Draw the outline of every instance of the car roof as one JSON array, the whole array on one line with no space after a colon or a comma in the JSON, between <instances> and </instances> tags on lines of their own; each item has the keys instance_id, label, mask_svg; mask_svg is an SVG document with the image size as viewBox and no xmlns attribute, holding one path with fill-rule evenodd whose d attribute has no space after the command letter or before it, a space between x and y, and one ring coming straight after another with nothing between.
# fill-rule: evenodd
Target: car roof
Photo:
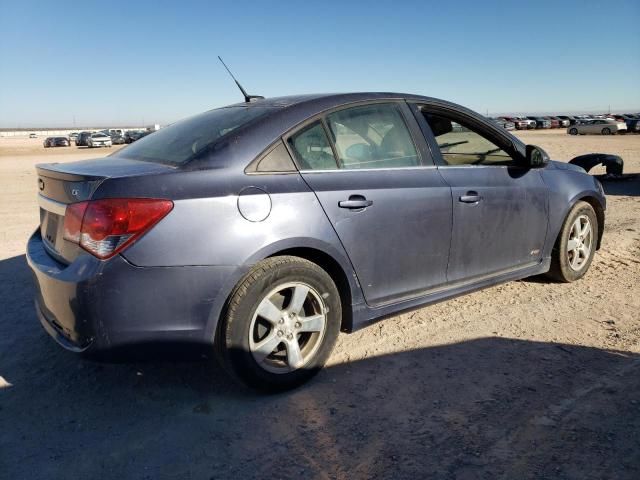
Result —
<instances>
[{"instance_id":1,"label":"car roof","mask_svg":"<svg viewBox=\"0 0 640 480\"><path fill-rule=\"evenodd\" d=\"M474 115L479 116L478 112L474 112L463 106L438 98L420 95L394 92L354 92L350 93L325 93L285 96L260 99L250 102L243 102L230 105L221 108L242 107L269 107L291 111L305 112L309 117L325 110L338 107L352 103L383 100L404 100L429 103L452 107Z\"/></svg>"},{"instance_id":2,"label":"car roof","mask_svg":"<svg viewBox=\"0 0 640 480\"><path fill-rule=\"evenodd\" d=\"M242 107L247 108L272 108L271 112L256 119L239 130L232 136L220 140L215 156L225 156L229 159L234 158L254 158L292 129L329 110L363 102L376 101L407 101L422 102L455 110L478 120L486 122L486 118L480 114L460 105L437 98L412 94L389 92L356 92L352 93L335 93L296 95L259 99L249 102L236 103L222 108ZM190 163L191 168L199 168L199 162L214 161L207 156ZM521 145L521 141L515 137L509 137L515 145ZM234 141L240 135L249 140L242 142ZM222 153L228 148L234 153ZM250 132L252 135L243 135Z\"/></svg>"},{"instance_id":3,"label":"car roof","mask_svg":"<svg viewBox=\"0 0 640 480\"><path fill-rule=\"evenodd\" d=\"M325 111L355 103L371 101L382 101L386 100L397 101L405 100L409 101L422 102L454 109L467 114L478 119L484 119L482 115L463 106L437 98L412 94L388 92L356 92L352 93L336 93L297 95L260 99L255 101L238 103L221 108L246 107L262 107L273 108L273 112L266 116L270 120L277 120L282 127L286 126L287 130L293 126ZM261 124L258 120L255 124Z\"/></svg>"},{"instance_id":4,"label":"car roof","mask_svg":"<svg viewBox=\"0 0 640 480\"><path fill-rule=\"evenodd\" d=\"M325 103L333 103L337 106L348 103L360 101L383 99L413 99L436 100L430 97L426 97L418 95L388 92L354 92L350 93L322 93L297 95L274 97L260 99L250 102L244 102L231 105L229 107L240 106L286 107L303 104L311 104L320 102Z\"/></svg>"}]
</instances>

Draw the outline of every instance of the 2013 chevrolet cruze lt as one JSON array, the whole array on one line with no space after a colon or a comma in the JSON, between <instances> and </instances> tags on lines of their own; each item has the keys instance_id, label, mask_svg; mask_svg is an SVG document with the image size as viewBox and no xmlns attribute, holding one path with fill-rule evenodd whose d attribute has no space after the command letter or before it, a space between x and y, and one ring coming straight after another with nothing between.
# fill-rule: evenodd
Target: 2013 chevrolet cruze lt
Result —
<instances>
[{"instance_id":1,"label":"2013 chevrolet cruze lt","mask_svg":"<svg viewBox=\"0 0 640 480\"><path fill-rule=\"evenodd\" d=\"M502 282L548 272L555 280L575 281L585 274L601 241L604 224L605 199L599 182L574 165L552 162L540 148L528 145L474 112L454 104L427 97L385 93L362 93L265 99L212 110L167 127L103 159L37 166L41 225L28 242L28 260L37 284L36 310L44 329L64 347L74 351L103 351L116 347L158 343L199 344L214 349L229 372L251 386L275 390L297 386L319 370L328 357L340 330L350 331L379 318Z\"/></svg>"}]
</instances>

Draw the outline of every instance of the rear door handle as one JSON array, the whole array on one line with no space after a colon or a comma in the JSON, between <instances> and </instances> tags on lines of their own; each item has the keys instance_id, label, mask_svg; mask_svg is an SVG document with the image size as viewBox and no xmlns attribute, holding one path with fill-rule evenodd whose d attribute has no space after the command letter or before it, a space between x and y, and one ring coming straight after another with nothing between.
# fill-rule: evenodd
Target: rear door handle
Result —
<instances>
[{"instance_id":1,"label":"rear door handle","mask_svg":"<svg viewBox=\"0 0 640 480\"><path fill-rule=\"evenodd\" d=\"M482 200L482 198L477 192L473 191L470 191L466 193L466 194L459 197L459 201L465 203L477 203Z\"/></svg>"},{"instance_id":2,"label":"rear door handle","mask_svg":"<svg viewBox=\"0 0 640 480\"><path fill-rule=\"evenodd\" d=\"M340 208L355 209L363 209L372 205L374 201L370 200L367 200L364 196L360 195L351 195L348 200L339 201L338 205Z\"/></svg>"}]
</instances>

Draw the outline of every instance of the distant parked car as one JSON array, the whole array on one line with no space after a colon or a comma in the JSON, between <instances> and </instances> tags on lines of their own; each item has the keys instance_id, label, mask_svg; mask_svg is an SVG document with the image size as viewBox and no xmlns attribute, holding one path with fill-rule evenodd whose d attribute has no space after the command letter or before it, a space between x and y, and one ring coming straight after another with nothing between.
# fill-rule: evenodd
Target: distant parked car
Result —
<instances>
[{"instance_id":1,"label":"distant parked car","mask_svg":"<svg viewBox=\"0 0 640 480\"><path fill-rule=\"evenodd\" d=\"M570 122L568 119L564 119L558 116L550 116L548 117L552 120L555 120L559 122L559 128L568 127L570 126Z\"/></svg>"},{"instance_id":2,"label":"distant parked car","mask_svg":"<svg viewBox=\"0 0 640 480\"><path fill-rule=\"evenodd\" d=\"M550 129L551 127L551 121L542 117L528 116L527 118L536 122L536 124L535 128L538 129Z\"/></svg>"},{"instance_id":3,"label":"distant parked car","mask_svg":"<svg viewBox=\"0 0 640 480\"><path fill-rule=\"evenodd\" d=\"M129 131L126 131L124 135L125 143L130 144L143 137L145 133L143 130L133 130Z\"/></svg>"},{"instance_id":4,"label":"distant parked car","mask_svg":"<svg viewBox=\"0 0 640 480\"><path fill-rule=\"evenodd\" d=\"M110 136L101 132L91 134L87 140L87 146L91 148L98 147L112 147L112 141Z\"/></svg>"},{"instance_id":5,"label":"distant parked car","mask_svg":"<svg viewBox=\"0 0 640 480\"><path fill-rule=\"evenodd\" d=\"M125 139L123 136L119 135L111 135L112 144L114 145L125 144Z\"/></svg>"},{"instance_id":6,"label":"distant parked car","mask_svg":"<svg viewBox=\"0 0 640 480\"><path fill-rule=\"evenodd\" d=\"M124 132L125 133L122 129L108 129L108 130L104 132L108 134L112 137L115 136L124 136Z\"/></svg>"},{"instance_id":7,"label":"distant parked car","mask_svg":"<svg viewBox=\"0 0 640 480\"><path fill-rule=\"evenodd\" d=\"M65 137L48 137L44 140L43 144L45 148L54 147L66 147L70 146L69 138Z\"/></svg>"},{"instance_id":8,"label":"distant parked car","mask_svg":"<svg viewBox=\"0 0 640 480\"><path fill-rule=\"evenodd\" d=\"M617 120L623 122L627 125L627 131L631 133L640 133L640 115L628 114L623 114L621 115L614 115L613 117Z\"/></svg>"},{"instance_id":9,"label":"distant parked car","mask_svg":"<svg viewBox=\"0 0 640 480\"><path fill-rule=\"evenodd\" d=\"M498 119L513 123L516 129L521 130L525 130L529 128L529 122L528 120L524 120L516 117L509 117L503 116Z\"/></svg>"},{"instance_id":10,"label":"distant parked car","mask_svg":"<svg viewBox=\"0 0 640 480\"><path fill-rule=\"evenodd\" d=\"M515 129L515 123L501 118L491 118L489 119L500 126L505 129L511 131Z\"/></svg>"},{"instance_id":11,"label":"distant parked car","mask_svg":"<svg viewBox=\"0 0 640 480\"><path fill-rule=\"evenodd\" d=\"M532 120L526 117L515 117L521 120L526 121L528 125L527 129L535 129L537 124L535 120Z\"/></svg>"},{"instance_id":12,"label":"distant parked car","mask_svg":"<svg viewBox=\"0 0 640 480\"><path fill-rule=\"evenodd\" d=\"M561 125L560 120L550 116L545 116L541 118L548 120L550 122L551 126L551 128L559 128Z\"/></svg>"},{"instance_id":13,"label":"distant parked car","mask_svg":"<svg viewBox=\"0 0 640 480\"><path fill-rule=\"evenodd\" d=\"M92 134L93 133L88 131L84 131L79 133L75 140L76 147L77 146L88 146L88 140L89 138Z\"/></svg>"},{"instance_id":14,"label":"distant parked car","mask_svg":"<svg viewBox=\"0 0 640 480\"><path fill-rule=\"evenodd\" d=\"M69 138L70 140L74 140L75 141L78 136L78 134L77 132L73 132L69 134Z\"/></svg>"},{"instance_id":15,"label":"distant parked car","mask_svg":"<svg viewBox=\"0 0 640 480\"><path fill-rule=\"evenodd\" d=\"M627 127L626 123L615 120L605 119L594 119L592 120L587 120L581 123L571 126L567 129L567 133L573 135L596 134L607 135L619 133L627 133Z\"/></svg>"},{"instance_id":16,"label":"distant parked car","mask_svg":"<svg viewBox=\"0 0 640 480\"><path fill-rule=\"evenodd\" d=\"M557 117L560 119L565 120L569 122L568 125L564 125L567 126L574 125L576 124L578 120L576 117L572 116L569 116L561 115Z\"/></svg>"},{"instance_id":17,"label":"distant parked car","mask_svg":"<svg viewBox=\"0 0 640 480\"><path fill-rule=\"evenodd\" d=\"M30 133L29 136L30 139L37 138L37 137L36 133Z\"/></svg>"}]
</instances>

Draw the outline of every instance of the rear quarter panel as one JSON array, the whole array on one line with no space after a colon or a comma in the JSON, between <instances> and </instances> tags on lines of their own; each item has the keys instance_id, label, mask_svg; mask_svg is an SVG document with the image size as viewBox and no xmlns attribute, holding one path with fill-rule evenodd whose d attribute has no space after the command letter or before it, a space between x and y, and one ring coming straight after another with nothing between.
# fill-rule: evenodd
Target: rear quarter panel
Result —
<instances>
[{"instance_id":1,"label":"rear quarter panel","mask_svg":"<svg viewBox=\"0 0 640 480\"><path fill-rule=\"evenodd\" d=\"M212 339L224 304L234 287L253 265L263 259L288 249L310 248L329 255L339 264L348 280L352 305L362 304L364 300L355 272L333 228L314 194L298 173L246 175L243 171L230 172L224 169L210 169L105 181L95 196L145 196L174 199L174 209L138 241L122 252L121 256L134 266L156 271L195 268L223 270L228 274L211 288L211 298L202 298L203 302L211 305L211 311L206 322L205 337ZM250 208L242 210L249 220L239 210L240 196Z\"/></svg>"},{"instance_id":2,"label":"rear quarter panel","mask_svg":"<svg viewBox=\"0 0 640 480\"><path fill-rule=\"evenodd\" d=\"M128 260L137 266L171 266L194 265L240 266L258 261L263 254L270 251L270 246L282 244L288 245L293 241L307 239L313 243L325 243L329 249L336 249L339 243L333 230L315 196L299 175L295 173L286 175L264 175L247 176L246 182L237 185L230 191L224 188L207 196L174 200L174 207L171 213L141 239L122 253ZM247 219L241 213L239 207L239 196L241 192L262 211L259 215Z\"/></svg>"}]
</instances>

